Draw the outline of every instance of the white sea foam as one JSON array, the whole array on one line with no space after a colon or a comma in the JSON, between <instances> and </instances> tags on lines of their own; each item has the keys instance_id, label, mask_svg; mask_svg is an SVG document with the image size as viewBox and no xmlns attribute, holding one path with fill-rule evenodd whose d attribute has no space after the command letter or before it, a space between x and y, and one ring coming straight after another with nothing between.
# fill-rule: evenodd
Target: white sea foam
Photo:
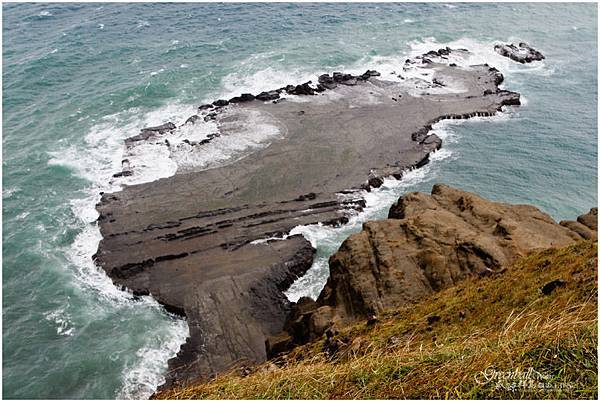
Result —
<instances>
[{"instance_id":1,"label":"white sea foam","mask_svg":"<svg viewBox=\"0 0 600 402\"><path fill-rule=\"evenodd\" d=\"M44 315L46 320L56 325L56 334L63 336L74 336L74 328L71 322L71 318L70 314L66 310L66 308L56 308L58 309L48 312Z\"/></svg>"},{"instance_id":2,"label":"white sea foam","mask_svg":"<svg viewBox=\"0 0 600 402\"><path fill-rule=\"evenodd\" d=\"M217 127L214 123L201 125L193 125L186 132L186 126L177 131L176 144L170 143L171 157L176 164L179 170L183 172L196 171L212 168L236 161L252 152L269 144L272 139L279 136L281 132L276 121L267 114L254 111L236 110L231 112L225 111L223 115L234 114L236 118L222 123ZM222 134L202 146L196 146L183 142L184 137L196 141L206 137L212 131ZM190 131L198 131L199 127L204 127L202 137L190 135Z\"/></svg>"},{"instance_id":3,"label":"white sea foam","mask_svg":"<svg viewBox=\"0 0 600 402\"><path fill-rule=\"evenodd\" d=\"M418 96L425 92L432 93L460 93L466 91L461 83L446 79L441 87L432 86L435 71L420 64L405 65L405 60L448 46L453 49L468 49L468 52L454 51L444 59L436 58L436 62L449 64L454 63L464 68L474 65L487 63L497 68L505 75L532 73L547 75L553 74L554 70L547 67L543 60L523 65L500 55L494 51L494 44L519 41L515 38L485 42L464 38L449 42L437 42L434 37L426 37L409 43L406 53L394 55L377 55L365 57L349 65L341 65L331 68L329 72L342 71L357 75L362 73L367 69L374 69L381 73L382 79L398 82L405 85L407 90L412 94ZM325 71L310 70L305 68L274 68L270 62L274 55L273 51L253 55L236 66L235 71L222 79L222 89L214 97L226 98L237 96L243 92L257 93L292 84L297 84L311 81L316 84L318 75ZM324 97L298 97L286 95L287 100L299 102L317 101ZM336 91L326 91L331 93Z\"/></svg>"},{"instance_id":4,"label":"white sea foam","mask_svg":"<svg viewBox=\"0 0 600 402\"><path fill-rule=\"evenodd\" d=\"M283 70L278 70L271 67L267 67L258 71L254 69L260 57L256 56L255 57L243 62L235 72L224 77L222 81L222 89L219 97L228 98L235 96L239 96L242 92L246 92L254 94L282 87L292 83L297 84L307 82L311 80L315 82L316 76L315 72L301 69Z\"/></svg>"},{"instance_id":5,"label":"white sea foam","mask_svg":"<svg viewBox=\"0 0 600 402\"><path fill-rule=\"evenodd\" d=\"M95 265L91 257L95 253L102 238L96 220L98 216L95 206L100 198L100 192L116 192L124 185L131 185L152 181L175 174L178 169L184 171L205 169L243 157L254 149L267 145L272 138L281 133L270 116L256 112L238 116L237 122L223 123L223 134L202 146L189 145L207 138L209 134L221 133L218 126L212 121L204 122L202 117L194 124L181 124L196 111L192 106L172 104L151 112L141 114L137 108L104 117L88 131L81 146L73 145L59 151L50 152L50 165L66 166L91 183L85 197L71 201L71 210L81 220L82 229L66 253L73 266L77 285L92 291L101 300L119 305L132 303L132 295L117 288L103 271ZM174 320L168 329L168 334L152 338L138 353L138 359L123 372L123 387L118 397L124 398L147 398L161 381L167 360L175 354L188 335L187 324L182 320ZM140 141L129 147L124 147L124 140L139 133L141 128L162 124L170 120L179 125L173 132L158 136L156 140ZM149 308L158 309L158 303L149 295L137 302ZM133 172L132 176L114 178L113 174L122 171L124 158L126 167ZM66 333L68 328L60 330Z\"/></svg>"},{"instance_id":6,"label":"white sea foam","mask_svg":"<svg viewBox=\"0 0 600 402\"><path fill-rule=\"evenodd\" d=\"M29 217L30 212L29 211L25 211L16 216L17 221L18 220L24 220L28 215Z\"/></svg>"},{"instance_id":7,"label":"white sea foam","mask_svg":"<svg viewBox=\"0 0 600 402\"><path fill-rule=\"evenodd\" d=\"M148 345L137 351L137 360L132 366L125 369L122 374L122 378L123 386L118 393L117 399L148 399L160 384L164 383L164 378L163 374L167 368L167 363L169 359L175 355L189 334L187 324L182 320L175 320L168 333L161 339L151 339Z\"/></svg>"},{"instance_id":8,"label":"white sea foam","mask_svg":"<svg viewBox=\"0 0 600 402\"><path fill-rule=\"evenodd\" d=\"M5 199L11 198L13 194L14 194L21 190L17 187L4 187L2 193L2 198Z\"/></svg>"},{"instance_id":9,"label":"white sea foam","mask_svg":"<svg viewBox=\"0 0 600 402\"><path fill-rule=\"evenodd\" d=\"M447 56L446 63L455 63L463 68L467 68L472 65L484 64L486 63L497 68L506 76L531 73L547 75L553 74L554 70L548 67L544 61L537 61L527 64L516 63L508 58L500 55L493 49L496 44L519 42L517 38L510 37L503 40L497 40L485 42L478 41L468 38L463 38L448 42L437 42L434 37L428 37L417 41L413 41L409 43L410 49L409 55L412 57L425 53L431 50L436 50L447 46L453 49L467 49L469 52L452 52Z\"/></svg>"},{"instance_id":10,"label":"white sea foam","mask_svg":"<svg viewBox=\"0 0 600 402\"><path fill-rule=\"evenodd\" d=\"M110 192L119 190L123 184L133 184L151 181L175 173L171 165L160 164L169 158L157 158L158 147L141 150L130 158L138 174L118 180L111 178L113 174L121 170L121 161L124 148L123 139L138 134L141 127L158 125L168 121L181 121L194 113L194 108L189 106L173 104L151 112L142 114L139 110L133 109L117 114L104 117L90 129L80 147L72 146L60 151L51 152L49 164L66 166L74 170L76 174L90 181L86 197L70 201L73 214L81 221L82 230L76 237L73 243L65 252L73 267L77 285L103 302L125 306L132 302L132 295L117 288L103 270L96 266L92 259L102 238L96 221L98 214L95 207L100 198L100 191ZM182 320L173 319L167 328L161 328L162 334L151 337L138 353L142 360L138 359L123 371L123 389L119 395L123 398L147 398L164 379L163 374L168 358L173 356L188 335L187 324ZM66 325L65 317L58 312L49 315L47 319L55 321L62 335L72 335L72 329ZM162 310L158 303L150 296L140 297L136 303L139 308Z\"/></svg>"},{"instance_id":11,"label":"white sea foam","mask_svg":"<svg viewBox=\"0 0 600 402\"><path fill-rule=\"evenodd\" d=\"M163 382L168 359L174 356L189 334L187 324L184 320L172 318L167 326L160 328L160 333L148 337L147 343L136 352L137 359L133 360L122 372L122 381L123 385L118 394L119 399L147 399L155 390L157 386ZM115 305L126 306L130 305L134 300L132 295L117 288L106 274L92 262L91 256L97 251L98 243L102 238L96 222L86 225L67 252L68 257L76 270L75 274L78 279L77 284L84 289L90 290L101 300ZM77 216L84 222L90 222L96 219L98 213L93 206L97 200L94 195L86 199L72 200L72 207ZM137 297L136 308L163 311L157 301L150 296ZM62 315L50 316L59 326L57 330L60 335L73 335L73 329Z\"/></svg>"}]
</instances>

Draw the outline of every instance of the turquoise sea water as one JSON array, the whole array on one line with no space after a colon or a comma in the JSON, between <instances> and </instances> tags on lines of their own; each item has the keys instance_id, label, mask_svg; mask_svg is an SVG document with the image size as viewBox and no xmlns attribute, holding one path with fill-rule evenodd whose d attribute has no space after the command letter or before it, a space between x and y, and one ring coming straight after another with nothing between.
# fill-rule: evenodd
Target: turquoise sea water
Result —
<instances>
[{"instance_id":1,"label":"turquoise sea water","mask_svg":"<svg viewBox=\"0 0 600 402\"><path fill-rule=\"evenodd\" d=\"M317 293L327 275L325 259L349 233L359 229L361 220L385 216L390 203L405 191L430 191L432 183L442 182L476 192L495 200L534 204L557 219L573 218L597 203L597 10L595 4L38 4L4 4L3 13L3 397L7 398L122 398L148 396L161 381L167 359L175 354L187 331L184 322L168 315L150 297L136 300L112 286L110 280L90 262L99 240L94 207L99 191L110 190L107 179L118 170L122 140L147 125L186 119L198 104L218 97L273 88L310 79L324 71L389 67L416 52L447 45L470 48L478 58L499 68L506 77L504 88L520 92L526 101L523 107L507 110L502 116L437 127L445 145L426 168L410 173L403 182L386 181L384 189L369 195L369 210L342 229L308 227L296 229L314 241L320 257L309 274L290 289L290 298ZM523 66L496 56L491 49L496 41L526 41L546 54L545 62Z\"/></svg>"}]
</instances>

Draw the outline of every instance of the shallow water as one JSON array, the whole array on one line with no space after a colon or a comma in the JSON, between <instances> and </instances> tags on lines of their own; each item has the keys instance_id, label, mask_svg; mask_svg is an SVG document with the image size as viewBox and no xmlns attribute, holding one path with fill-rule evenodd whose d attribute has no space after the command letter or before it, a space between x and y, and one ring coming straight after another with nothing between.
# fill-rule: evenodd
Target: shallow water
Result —
<instances>
[{"instance_id":1,"label":"shallow water","mask_svg":"<svg viewBox=\"0 0 600 402\"><path fill-rule=\"evenodd\" d=\"M385 73L408 56L442 46L465 47L474 52L473 62L487 62L499 68L506 77L504 88L520 92L527 102L523 107L507 109L502 116L436 126L445 144L426 168L411 172L403 181L386 181L384 187L368 196L369 209L343 228L303 227L294 230L305 234L318 248L318 258L311 272L289 290L291 300L305 294L316 296L327 275L326 259L349 233L359 230L362 220L385 217L390 204L406 191L430 191L433 182L447 183L498 201L534 204L557 219L572 218L597 204L597 17L595 4L150 4L12 4L3 6L3 397L7 398L82 398L147 397L161 380L168 360L187 336L186 323L170 316L149 297L137 300L113 287L109 279L90 262L100 237L94 222L99 191L117 190L121 182L109 183L112 174L120 170L123 138L136 134L140 127L172 121L181 124L203 101L273 88L310 79L323 71L375 68ZM526 41L546 54L546 61L524 66L499 57L491 50L495 41ZM142 168L135 181L146 181L173 174L177 166L157 156L154 150L141 150L137 159ZM211 157L225 160L243 145L236 143L215 150Z\"/></svg>"}]
</instances>

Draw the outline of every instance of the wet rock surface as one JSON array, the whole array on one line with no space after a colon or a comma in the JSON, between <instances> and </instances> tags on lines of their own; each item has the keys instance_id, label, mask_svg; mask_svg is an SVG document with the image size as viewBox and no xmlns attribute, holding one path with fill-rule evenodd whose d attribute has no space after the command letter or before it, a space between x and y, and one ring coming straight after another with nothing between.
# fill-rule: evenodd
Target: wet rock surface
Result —
<instances>
[{"instance_id":1,"label":"wet rock surface","mask_svg":"<svg viewBox=\"0 0 600 402\"><path fill-rule=\"evenodd\" d=\"M490 201L468 192L442 185L435 185L430 195L415 192L404 195L390 208L388 220L365 222L362 231L350 236L329 260L330 276L317 301L306 298L298 302L288 317L285 329L291 340L288 344L300 344L317 338L336 326L357 320L367 320L384 310L418 302L427 296L455 284L468 277L500 274L518 258L536 250L563 246L590 237L579 230L572 231L569 225L553 221L551 217L532 206L507 204ZM597 208L578 218L578 222L597 237ZM547 295L562 284L556 281L545 286L542 292Z\"/></svg>"},{"instance_id":2,"label":"wet rock surface","mask_svg":"<svg viewBox=\"0 0 600 402\"><path fill-rule=\"evenodd\" d=\"M144 184L125 186L122 191L104 195L98 205L100 229L103 237L94 259L115 282L138 294L151 294L170 311L186 316L191 335L177 356L169 362L166 387L190 379L207 378L240 364L250 365L267 359L265 341L282 330L292 307L282 292L311 266L314 252L309 242L300 236L288 236L294 226L317 223L331 225L344 224L350 215L365 207L360 190L380 186L385 176L401 177L405 170L427 164L430 153L442 146L439 137L429 132L436 121L494 115L503 105L519 105L519 94L497 89L503 77L497 70L486 65L471 66L468 70L443 63L444 51L410 62L421 66L442 82L459 82L463 90L459 92L434 93L435 84L429 83L419 96L413 95L405 83L385 80L377 71L369 70L359 76L339 72L321 75L316 85L310 82L202 105L187 124L203 124L207 120L217 124L220 134L197 144L193 148L205 149L216 141L226 141L254 115L268 116L281 134L265 145L231 162L194 171L179 171L173 176ZM164 141L163 136L177 128L174 123L148 129L125 141L126 148L140 141ZM320 300L319 313L309 323L312 332L322 331L340 311ZM280 348L287 342L285 337L270 343ZM415 292L425 292L425 283ZM449 279L439 278L441 287ZM133 171L124 164L124 172ZM303 99L295 102L290 96Z\"/></svg>"},{"instance_id":3,"label":"wet rock surface","mask_svg":"<svg viewBox=\"0 0 600 402\"><path fill-rule=\"evenodd\" d=\"M520 42L518 46L511 44L505 44L497 45L493 48L497 53L505 57L507 57L515 61L523 64L528 63L535 61L539 61L545 59L544 55L524 42Z\"/></svg>"}]
</instances>

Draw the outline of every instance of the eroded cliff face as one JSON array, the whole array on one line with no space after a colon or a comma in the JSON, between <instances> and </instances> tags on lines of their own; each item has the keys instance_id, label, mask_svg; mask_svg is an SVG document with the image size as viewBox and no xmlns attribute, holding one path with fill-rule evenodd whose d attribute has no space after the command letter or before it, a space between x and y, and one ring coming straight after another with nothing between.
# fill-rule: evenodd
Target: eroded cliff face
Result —
<instances>
[{"instance_id":1,"label":"eroded cliff face","mask_svg":"<svg viewBox=\"0 0 600 402\"><path fill-rule=\"evenodd\" d=\"M390 209L388 219L364 223L362 231L349 237L330 259L330 277L316 302L303 297L297 304L286 322L287 333L269 339L268 346L271 355L294 344L302 343L319 337L327 330L354 320L369 318L385 310L420 301L428 295L453 285L469 276L493 275L502 272L518 258L538 249L566 246L580 239L597 239L597 209L594 208L574 221L555 222L550 216L530 205L514 205L490 201L468 192L438 184L434 186L430 195L415 192L404 195Z\"/></svg>"}]
</instances>

